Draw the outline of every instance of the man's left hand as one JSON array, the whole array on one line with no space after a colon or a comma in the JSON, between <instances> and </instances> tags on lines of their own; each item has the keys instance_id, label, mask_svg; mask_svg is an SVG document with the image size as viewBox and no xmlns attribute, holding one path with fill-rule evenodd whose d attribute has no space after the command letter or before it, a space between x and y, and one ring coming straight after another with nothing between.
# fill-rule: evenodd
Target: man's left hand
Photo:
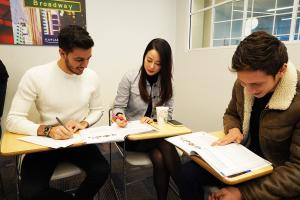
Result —
<instances>
[{"instance_id":1,"label":"man's left hand","mask_svg":"<svg viewBox=\"0 0 300 200\"><path fill-rule=\"evenodd\" d=\"M227 187L223 188L214 192L209 196L208 200L240 200L242 199L242 195L239 189L235 187Z\"/></svg>"},{"instance_id":2,"label":"man's left hand","mask_svg":"<svg viewBox=\"0 0 300 200\"><path fill-rule=\"evenodd\" d=\"M84 121L80 122L74 120L70 120L65 124L67 128L75 133L76 132L79 130L80 130L84 129L88 127L88 123Z\"/></svg>"}]
</instances>

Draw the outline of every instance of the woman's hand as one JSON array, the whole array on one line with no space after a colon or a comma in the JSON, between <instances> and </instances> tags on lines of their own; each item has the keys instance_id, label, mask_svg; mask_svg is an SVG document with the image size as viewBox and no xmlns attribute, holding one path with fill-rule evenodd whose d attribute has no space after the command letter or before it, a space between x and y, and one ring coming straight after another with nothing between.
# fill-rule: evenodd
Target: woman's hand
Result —
<instances>
[{"instance_id":1,"label":"woman's hand","mask_svg":"<svg viewBox=\"0 0 300 200\"><path fill-rule=\"evenodd\" d=\"M122 128L126 127L128 123L126 116L122 114L118 114L118 115L115 116L115 114L112 118L112 121L116 123L117 123L118 126Z\"/></svg>"},{"instance_id":2,"label":"woman's hand","mask_svg":"<svg viewBox=\"0 0 300 200\"><path fill-rule=\"evenodd\" d=\"M228 134L227 134L222 138L218 140L212 144L213 146L216 145L224 145L235 142L236 143L241 143L241 142L243 139L243 135L240 130L241 129L235 128L233 128L228 131Z\"/></svg>"},{"instance_id":3,"label":"woman's hand","mask_svg":"<svg viewBox=\"0 0 300 200\"><path fill-rule=\"evenodd\" d=\"M149 124L153 122L153 119L148 117L143 117L139 120L143 123L148 123Z\"/></svg>"}]
</instances>

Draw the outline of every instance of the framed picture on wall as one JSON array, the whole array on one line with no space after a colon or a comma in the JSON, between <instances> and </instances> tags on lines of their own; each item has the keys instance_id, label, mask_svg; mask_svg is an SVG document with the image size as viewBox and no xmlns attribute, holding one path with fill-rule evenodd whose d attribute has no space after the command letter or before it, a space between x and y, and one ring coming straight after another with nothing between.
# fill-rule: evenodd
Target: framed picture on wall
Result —
<instances>
[{"instance_id":1,"label":"framed picture on wall","mask_svg":"<svg viewBox=\"0 0 300 200\"><path fill-rule=\"evenodd\" d=\"M67 25L76 24L86 28L86 21L85 0L9 0L0 0L0 44L36 45L57 45L58 41L57 36L61 28Z\"/></svg>"}]
</instances>

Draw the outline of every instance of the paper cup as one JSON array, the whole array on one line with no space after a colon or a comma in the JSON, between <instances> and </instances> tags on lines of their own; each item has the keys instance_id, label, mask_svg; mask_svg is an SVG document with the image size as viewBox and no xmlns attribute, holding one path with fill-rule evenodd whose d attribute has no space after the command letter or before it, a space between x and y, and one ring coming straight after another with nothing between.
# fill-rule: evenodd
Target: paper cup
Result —
<instances>
[{"instance_id":1,"label":"paper cup","mask_svg":"<svg viewBox=\"0 0 300 200\"><path fill-rule=\"evenodd\" d=\"M159 126L163 126L167 123L168 117L168 111L169 107L162 106L158 106L157 108L156 106L157 122Z\"/></svg>"}]
</instances>

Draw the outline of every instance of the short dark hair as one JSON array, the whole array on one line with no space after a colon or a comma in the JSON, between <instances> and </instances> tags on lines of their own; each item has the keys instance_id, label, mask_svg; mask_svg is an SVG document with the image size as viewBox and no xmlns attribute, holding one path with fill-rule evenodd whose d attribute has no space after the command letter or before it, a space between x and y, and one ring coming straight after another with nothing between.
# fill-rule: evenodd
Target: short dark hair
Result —
<instances>
[{"instance_id":1,"label":"short dark hair","mask_svg":"<svg viewBox=\"0 0 300 200\"><path fill-rule=\"evenodd\" d=\"M262 31L257 31L259 32L254 32L248 36L242 41L241 41L236 50L232 58L232 63L231 70L236 72L241 71L253 71L260 70L264 72L269 75L275 76L283 65L288 62L288 56L286 46L277 38L267 33Z\"/></svg>"},{"instance_id":2,"label":"short dark hair","mask_svg":"<svg viewBox=\"0 0 300 200\"><path fill-rule=\"evenodd\" d=\"M172 78L172 68L173 64L172 53L171 47L167 41L161 38L155 38L148 44L144 52L142 65L140 69L141 77L140 75L139 86L139 90L142 98L144 102L149 102L149 95L146 88L146 77L147 75L144 66L144 61L146 56L149 51L155 49L158 53L160 57L160 62L161 68L159 73L160 75L160 82L161 86L160 93L160 97L161 99L157 106L162 105L166 102L171 99L173 95Z\"/></svg>"},{"instance_id":3,"label":"short dark hair","mask_svg":"<svg viewBox=\"0 0 300 200\"><path fill-rule=\"evenodd\" d=\"M89 49L94 46L94 44L93 40L87 31L83 28L77 25L68 25L61 29L61 30L58 36L58 41L59 47L68 53L73 51L75 48L88 49Z\"/></svg>"}]
</instances>

